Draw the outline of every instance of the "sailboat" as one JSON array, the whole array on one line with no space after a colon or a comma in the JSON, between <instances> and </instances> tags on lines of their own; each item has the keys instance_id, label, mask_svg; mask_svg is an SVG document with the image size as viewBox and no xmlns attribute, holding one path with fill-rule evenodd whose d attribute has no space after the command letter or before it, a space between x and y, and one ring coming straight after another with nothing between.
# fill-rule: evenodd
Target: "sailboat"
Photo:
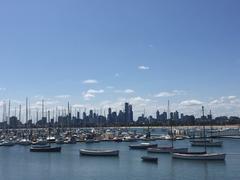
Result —
<instances>
[{"instance_id":1,"label":"sailboat","mask_svg":"<svg viewBox=\"0 0 240 180\"><path fill-rule=\"evenodd\" d=\"M49 141L47 145L39 145L31 146L30 151L31 152L61 152L61 147L53 147L49 144L51 143ZM49 122L48 129L48 137L50 137L50 124ZM44 108L44 101L42 101L42 104Z\"/></svg>"},{"instance_id":2,"label":"sailboat","mask_svg":"<svg viewBox=\"0 0 240 180\"><path fill-rule=\"evenodd\" d=\"M173 129L173 125L172 118L170 118L171 133L170 138L171 136L171 144L172 142L171 146L158 147L154 148L149 148L146 150L150 153L171 153L175 152L173 153L182 152L180 153L188 152L188 148L174 148L174 142ZM168 112L170 108L169 109L170 105L170 103L168 100Z\"/></svg>"},{"instance_id":3,"label":"sailboat","mask_svg":"<svg viewBox=\"0 0 240 180\"><path fill-rule=\"evenodd\" d=\"M172 157L178 159L195 160L225 160L225 158L226 154L222 153L207 153L206 142L207 142L206 139L205 126L205 122L203 126L204 133L204 137L205 151L203 152L196 152L180 153L172 153ZM202 105L202 111L203 115L202 118L206 117L204 115L204 108Z\"/></svg>"},{"instance_id":4,"label":"sailboat","mask_svg":"<svg viewBox=\"0 0 240 180\"><path fill-rule=\"evenodd\" d=\"M212 127L212 119L211 122L211 132L210 130L211 135L210 138L212 139L201 140L197 140L191 141L191 145L194 146L204 146L206 145L208 147L222 147L223 143L223 141L219 141L213 140L212 135L213 128ZM210 112L210 117L212 117L211 110Z\"/></svg>"},{"instance_id":5,"label":"sailboat","mask_svg":"<svg viewBox=\"0 0 240 180\"><path fill-rule=\"evenodd\" d=\"M30 106L28 102L28 96L26 99L26 129L27 137L24 137L17 143L20 145L27 146L31 145L32 141L31 143L30 139L28 125L28 118L29 112L28 105ZM20 120L21 112L21 104L19 107L19 118ZM22 135L24 136L24 134Z\"/></svg>"},{"instance_id":6,"label":"sailboat","mask_svg":"<svg viewBox=\"0 0 240 180\"><path fill-rule=\"evenodd\" d=\"M10 116L11 109L10 111L11 105L10 100L9 100L8 115L6 123L6 131L5 128L5 124L4 126L5 134L5 138L4 140L0 142L0 146L14 146L15 144L15 142L11 136L9 136L8 125L9 120L10 122L10 118L11 114ZM4 107L3 112L3 120L5 120L6 116L5 117L6 113L5 115L6 111L6 105L4 102L3 109Z\"/></svg>"}]
</instances>

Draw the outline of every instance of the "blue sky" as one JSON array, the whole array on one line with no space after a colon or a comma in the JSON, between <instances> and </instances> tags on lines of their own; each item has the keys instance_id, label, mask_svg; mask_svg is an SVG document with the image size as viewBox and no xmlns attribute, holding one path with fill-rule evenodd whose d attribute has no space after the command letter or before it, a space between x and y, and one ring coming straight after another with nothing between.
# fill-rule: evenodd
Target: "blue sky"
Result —
<instances>
[{"instance_id":1,"label":"blue sky","mask_svg":"<svg viewBox=\"0 0 240 180\"><path fill-rule=\"evenodd\" d=\"M0 101L11 99L14 105L23 104L27 95L31 100L32 108L37 108L42 97L49 102L49 108L64 105L69 100L74 107L105 108L112 105L116 110L121 108L124 101L129 101L133 103L136 111L141 113L145 108L150 115L158 108L162 111L166 108L168 98L172 103L172 110L179 110L188 113L199 114L201 105L205 105L219 115L239 115L240 105L239 93L240 61L240 20L240 2L236 0L229 1L225 0L200 1L194 0L171 1L151 0L127 0L119 1L115 0L89 1L76 0L66 1L59 0L45 1L20 1L0 1L0 61L1 65L0 74ZM87 80L95 80L96 83L83 83Z\"/></svg>"}]
</instances>

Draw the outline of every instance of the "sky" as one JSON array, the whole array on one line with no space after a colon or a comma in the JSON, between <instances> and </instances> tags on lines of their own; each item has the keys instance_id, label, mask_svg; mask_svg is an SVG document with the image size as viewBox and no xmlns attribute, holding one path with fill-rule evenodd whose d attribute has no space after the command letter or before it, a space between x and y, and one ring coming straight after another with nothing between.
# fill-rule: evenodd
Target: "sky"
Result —
<instances>
[{"instance_id":1,"label":"sky","mask_svg":"<svg viewBox=\"0 0 240 180\"><path fill-rule=\"evenodd\" d=\"M72 108L87 109L93 108L102 112L109 107L113 107L113 110L121 110L125 101L132 103L135 111L135 117L146 111L147 116L153 114L158 109L162 112L167 109L167 101L170 100L172 112L176 110L189 114L199 115L203 104L206 108L206 112L212 110L214 116L227 115L227 116L240 115L240 53L239 49L240 45L240 2L236 0L204 0L200 1L196 0L167 1L163 0L73 0L67 1L61 0L43 1L23 0L12 0L0 2L0 114L2 111L2 104L10 99L13 113L15 107L25 103L25 97L29 98L33 111L40 107L41 99L45 99L45 104L48 109L65 106L69 100Z\"/></svg>"}]
</instances>

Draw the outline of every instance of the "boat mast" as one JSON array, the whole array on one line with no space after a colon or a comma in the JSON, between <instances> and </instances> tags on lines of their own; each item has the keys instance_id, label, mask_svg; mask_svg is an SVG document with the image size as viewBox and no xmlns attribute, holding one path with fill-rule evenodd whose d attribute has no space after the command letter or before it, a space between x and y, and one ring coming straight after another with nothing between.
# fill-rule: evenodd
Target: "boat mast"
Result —
<instances>
[{"instance_id":1,"label":"boat mast","mask_svg":"<svg viewBox=\"0 0 240 180\"><path fill-rule=\"evenodd\" d=\"M26 98L26 126L28 122L28 98Z\"/></svg>"},{"instance_id":2,"label":"boat mast","mask_svg":"<svg viewBox=\"0 0 240 180\"><path fill-rule=\"evenodd\" d=\"M9 103L8 114L8 123L10 123L11 109L11 103L9 99Z\"/></svg>"},{"instance_id":3,"label":"boat mast","mask_svg":"<svg viewBox=\"0 0 240 180\"><path fill-rule=\"evenodd\" d=\"M205 122L204 117L205 119L204 110L204 106L202 106L202 117L203 123L204 137L204 142L205 154L207 152L206 145L206 137L205 126Z\"/></svg>"},{"instance_id":4,"label":"boat mast","mask_svg":"<svg viewBox=\"0 0 240 180\"><path fill-rule=\"evenodd\" d=\"M21 103L19 106L19 121L21 121Z\"/></svg>"},{"instance_id":5,"label":"boat mast","mask_svg":"<svg viewBox=\"0 0 240 180\"><path fill-rule=\"evenodd\" d=\"M42 119L43 121L44 113L44 100L42 100Z\"/></svg>"},{"instance_id":6,"label":"boat mast","mask_svg":"<svg viewBox=\"0 0 240 180\"><path fill-rule=\"evenodd\" d=\"M169 114L170 119L171 133L171 137L172 149L174 147L173 140L174 142L173 135L173 120L171 116ZM170 113L170 102L168 99L168 110Z\"/></svg>"},{"instance_id":7,"label":"boat mast","mask_svg":"<svg viewBox=\"0 0 240 180\"><path fill-rule=\"evenodd\" d=\"M212 121L212 114L210 109L210 114L209 119L210 117L211 130L211 139L212 137L213 126Z\"/></svg>"}]
</instances>

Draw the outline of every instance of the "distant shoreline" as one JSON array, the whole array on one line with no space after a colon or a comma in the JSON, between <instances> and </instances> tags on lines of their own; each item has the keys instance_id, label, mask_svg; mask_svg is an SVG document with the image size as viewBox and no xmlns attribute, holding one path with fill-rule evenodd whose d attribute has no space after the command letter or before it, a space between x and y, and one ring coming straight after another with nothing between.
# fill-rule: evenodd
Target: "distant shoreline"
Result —
<instances>
[{"instance_id":1,"label":"distant shoreline","mask_svg":"<svg viewBox=\"0 0 240 180\"><path fill-rule=\"evenodd\" d=\"M60 129L83 129L94 128L96 129L101 128L106 128L104 129L112 128L127 129L142 129L140 128L146 129L149 127L147 126L124 126L122 127L69 127L59 128ZM227 128L239 128L240 130L240 125L213 125L212 128L222 129ZM204 126L198 125L196 126L173 126L173 128L178 129L190 129L197 128L201 128ZM172 127L170 126L149 126L150 129L155 129L159 128L164 129L164 128L168 129ZM48 127L39 128L33 127L35 128L24 128L8 129L9 130L13 130L30 129L47 129ZM207 125L206 128L211 128L211 126ZM57 129L58 127L52 127L53 129ZM5 130L1 128L0 130Z\"/></svg>"}]
</instances>

